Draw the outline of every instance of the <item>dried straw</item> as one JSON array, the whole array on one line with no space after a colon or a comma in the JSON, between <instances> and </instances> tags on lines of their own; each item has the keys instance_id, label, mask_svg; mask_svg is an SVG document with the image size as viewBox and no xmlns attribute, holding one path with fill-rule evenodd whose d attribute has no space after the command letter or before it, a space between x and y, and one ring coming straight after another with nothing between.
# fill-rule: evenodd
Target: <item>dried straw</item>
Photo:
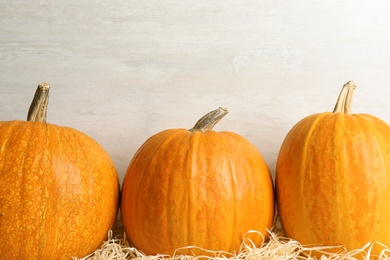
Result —
<instances>
[{"instance_id":1,"label":"dried straw","mask_svg":"<svg viewBox=\"0 0 390 260\"><path fill-rule=\"evenodd\" d=\"M294 259L319 259L311 255L314 253L324 253L320 259L323 260L343 260L370 259L373 257L370 252L373 245L371 242L360 249L348 251L341 247L305 247L295 240L279 236L273 232L269 232L270 239L260 247L255 247L249 239L245 239L238 253L232 254L221 252L214 252L202 249L207 254L213 253L214 257L206 256L196 256L179 254L182 249L200 248L194 247L187 247L179 249L171 256L162 254L158 255L147 256L129 244L126 239L125 234L122 238L112 237L112 231L110 231L108 239L103 244L100 248L90 255L83 258L74 258L74 260L124 260L128 259L147 260L198 260L202 259L229 260L252 260L279 259L283 260ZM375 256L376 259L390 259L390 249L382 244L384 249L379 256ZM328 253L327 249L338 248L341 250L337 253Z\"/></svg>"},{"instance_id":2,"label":"dried straw","mask_svg":"<svg viewBox=\"0 0 390 260\"><path fill-rule=\"evenodd\" d=\"M269 238L263 241L261 247L256 247L252 241L245 236L238 252L234 254L218 251L210 251L201 249L205 255L185 255L180 252L184 249L200 249L197 247L178 248L172 256L160 254L161 255L146 255L130 245L126 238L125 232L115 236L111 229L108 233L108 239L103 242L102 246L90 255L83 258L74 257L73 260L126 260L130 259L135 260L226 260L271 260L275 259L286 260L293 259L302 260L306 259L335 260L375 259L382 260L390 260L390 248L380 243L369 243L363 247L352 251L348 251L341 246L339 247L319 246L317 247L301 245L298 241L285 237L281 228L280 223L276 222L273 228L269 233ZM383 249L379 256L372 256L371 251L374 245L380 245ZM257 234L263 236L260 232L250 231L246 234ZM330 248L338 253L329 253ZM317 259L314 254L322 256Z\"/></svg>"}]
</instances>

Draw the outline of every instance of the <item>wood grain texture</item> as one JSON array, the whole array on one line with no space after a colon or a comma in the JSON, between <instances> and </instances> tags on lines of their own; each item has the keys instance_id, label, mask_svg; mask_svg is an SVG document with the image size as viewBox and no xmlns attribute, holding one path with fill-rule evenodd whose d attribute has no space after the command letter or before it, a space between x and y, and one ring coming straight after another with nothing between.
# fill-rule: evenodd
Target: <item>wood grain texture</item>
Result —
<instances>
[{"instance_id":1,"label":"wood grain texture","mask_svg":"<svg viewBox=\"0 0 390 260\"><path fill-rule=\"evenodd\" d=\"M357 85L353 112L370 113L390 122L390 88L388 82L390 67L390 2L383 0L366 2L346 1L308 1L300 0L289 3L285 1L231 1L176 1L170 0L132 1L114 1L3 0L0 4L0 120L24 119L35 87L44 80L52 85L48 122L70 126L89 134L105 147L112 157L122 178L129 162L138 147L151 135L167 128L192 127L193 122L206 112L220 106L227 107L230 113L218 126L216 130L229 130L244 136L258 147L273 171L280 145L287 132L299 119L316 112L331 111L341 86L351 78Z\"/></svg>"}]
</instances>

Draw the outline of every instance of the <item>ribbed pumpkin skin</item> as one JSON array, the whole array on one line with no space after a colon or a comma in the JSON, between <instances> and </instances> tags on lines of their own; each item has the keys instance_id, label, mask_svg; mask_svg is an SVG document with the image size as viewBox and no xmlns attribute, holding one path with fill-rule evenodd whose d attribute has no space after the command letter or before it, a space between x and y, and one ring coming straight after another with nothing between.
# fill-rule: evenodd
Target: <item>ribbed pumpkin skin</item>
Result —
<instances>
[{"instance_id":1,"label":"ribbed pumpkin skin","mask_svg":"<svg viewBox=\"0 0 390 260\"><path fill-rule=\"evenodd\" d=\"M121 210L123 223L127 234L136 247L147 254L173 254L175 249L185 246L196 246L210 250L237 251L245 233L250 230L258 230L267 238L266 229L270 229L273 221L274 203L273 186L269 170L261 155L255 147L242 137L231 132L199 131L192 132L182 129L172 129L158 133L147 140L134 156L128 168L123 184ZM261 241L259 236L252 237L258 245ZM188 253L197 250L191 249Z\"/></svg>"},{"instance_id":2,"label":"ribbed pumpkin skin","mask_svg":"<svg viewBox=\"0 0 390 260\"><path fill-rule=\"evenodd\" d=\"M93 140L84 134L73 129L40 122L6 121L0 124L0 259L69 259L73 256L82 257L90 253L100 245L107 235L107 231L111 228L117 216L119 192L118 178L113 163L105 151Z\"/></svg>"},{"instance_id":3,"label":"ribbed pumpkin skin","mask_svg":"<svg viewBox=\"0 0 390 260\"><path fill-rule=\"evenodd\" d=\"M286 234L304 244L343 245L349 250L363 247L366 243L379 241L390 247L390 128L383 120L365 114L323 113L310 116L302 120L293 127L286 137L280 150L276 168L276 191L279 214ZM378 246L372 253L378 253Z\"/></svg>"}]
</instances>

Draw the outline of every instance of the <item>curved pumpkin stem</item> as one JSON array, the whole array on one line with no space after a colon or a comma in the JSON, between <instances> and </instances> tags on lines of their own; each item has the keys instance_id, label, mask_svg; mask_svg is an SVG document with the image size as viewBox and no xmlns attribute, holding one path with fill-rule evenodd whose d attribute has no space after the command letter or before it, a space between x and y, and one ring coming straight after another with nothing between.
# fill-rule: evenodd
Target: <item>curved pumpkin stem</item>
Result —
<instances>
[{"instance_id":1,"label":"curved pumpkin stem","mask_svg":"<svg viewBox=\"0 0 390 260\"><path fill-rule=\"evenodd\" d=\"M356 86L352 80L351 80L344 84L342 89L339 95L337 102L333 111L333 113L340 113L351 114L351 107L354 91L356 87Z\"/></svg>"},{"instance_id":2,"label":"curved pumpkin stem","mask_svg":"<svg viewBox=\"0 0 390 260\"><path fill-rule=\"evenodd\" d=\"M29 109L27 117L27 121L36 122L46 122L47 116L47 109L49 98L49 92L50 86L49 84L44 82L44 83L39 84L36 91L32 102Z\"/></svg>"},{"instance_id":3,"label":"curved pumpkin stem","mask_svg":"<svg viewBox=\"0 0 390 260\"><path fill-rule=\"evenodd\" d=\"M227 113L228 115L228 110L225 108L219 107L219 108L208 113L200 119L198 121L193 128L189 129L189 131L193 132L198 131L205 132L212 129Z\"/></svg>"}]
</instances>

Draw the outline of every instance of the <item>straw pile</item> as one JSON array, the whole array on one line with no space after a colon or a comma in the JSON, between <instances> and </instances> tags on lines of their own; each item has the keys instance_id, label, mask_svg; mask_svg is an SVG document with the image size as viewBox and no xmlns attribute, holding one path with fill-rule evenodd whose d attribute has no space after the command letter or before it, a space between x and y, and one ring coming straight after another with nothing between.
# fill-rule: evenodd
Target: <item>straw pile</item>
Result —
<instances>
[{"instance_id":1,"label":"straw pile","mask_svg":"<svg viewBox=\"0 0 390 260\"><path fill-rule=\"evenodd\" d=\"M375 244L369 243L363 247L352 251L348 251L341 246L339 247L307 247L292 239L285 237L281 225L279 221L275 221L273 228L269 232L269 237L260 247L256 247L250 240L244 237L239 251L235 254L227 254L225 251L223 257L222 252L211 252L215 257L186 255L181 254L179 248L172 256L166 255L156 255L150 256L144 254L135 248L128 242L121 222L118 220L113 229L108 232L108 237L98 249L90 255L83 258L78 258L74 257L73 260L126 260L130 259L135 260L266 260L276 259L285 260L293 259L302 260L308 259L335 260L370 259L390 260L390 249L382 244L383 250L379 256L372 256L371 249ZM337 253L330 253L326 251L330 249L334 250L337 249ZM321 258L316 258L313 253L321 254ZM255 231L251 231L247 233L256 233L260 236L262 235ZM210 255L210 251L203 250L207 255ZM187 249L196 247L186 247Z\"/></svg>"}]
</instances>

